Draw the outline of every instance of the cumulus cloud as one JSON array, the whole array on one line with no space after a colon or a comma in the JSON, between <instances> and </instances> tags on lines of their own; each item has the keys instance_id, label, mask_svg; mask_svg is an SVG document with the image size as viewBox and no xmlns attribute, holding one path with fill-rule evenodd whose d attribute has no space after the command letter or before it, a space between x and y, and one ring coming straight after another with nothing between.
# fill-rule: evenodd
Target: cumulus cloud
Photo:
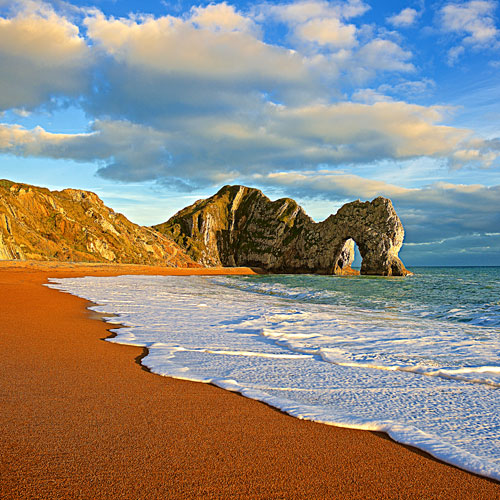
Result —
<instances>
[{"instance_id":1,"label":"cumulus cloud","mask_svg":"<svg viewBox=\"0 0 500 500\"><path fill-rule=\"evenodd\" d=\"M253 20L238 13L233 6L229 5L225 2L218 4L210 4L205 7L192 7L190 21L199 26L205 28L209 28L218 31L254 31L256 28Z\"/></svg>"},{"instance_id":2,"label":"cumulus cloud","mask_svg":"<svg viewBox=\"0 0 500 500\"><path fill-rule=\"evenodd\" d=\"M352 0L345 2L330 2L314 0L310 1L302 1L286 4L264 4L261 8L261 16L272 17L288 25L296 41L314 43L321 47L325 46L332 49L351 47L357 44L357 30L356 25L345 23L350 19L364 14L370 7L365 3L359 0Z\"/></svg>"},{"instance_id":3,"label":"cumulus cloud","mask_svg":"<svg viewBox=\"0 0 500 500\"><path fill-rule=\"evenodd\" d=\"M363 102L368 104L372 104L376 102L391 101L396 100L396 96L402 96L412 98L418 97L424 94L428 94L432 92L435 86L435 82L427 78L420 80L403 80L394 84L381 84L376 89L372 88L360 88L354 91L351 95L351 99L355 101Z\"/></svg>"},{"instance_id":4,"label":"cumulus cloud","mask_svg":"<svg viewBox=\"0 0 500 500\"><path fill-rule=\"evenodd\" d=\"M81 36L78 27L42 3L33 2L14 17L1 20L4 26L16 26L25 44L28 39L26 28L36 34L32 47L17 44L12 32L5 35L11 41L3 46L6 65L13 70L3 73L3 109L34 107L53 95L78 95L85 90L96 71L99 76L93 82L95 92L91 97L84 95L88 112L134 120L140 115L170 115L182 107L187 114L194 108L212 113L217 108L223 113L244 103L265 99L292 104L331 99L332 89L340 94L339 74L354 74L357 80L366 80L380 71L411 71L414 67L408 60L412 55L388 40L376 39L353 51L357 43L355 26L344 21L365 12L369 7L363 2L353 0L349 2L301 2L285 5L268 5L264 10L268 16L278 15L293 25L303 40L328 48L325 54L309 54L264 42L255 16L245 15L226 3L192 8L188 16L135 16L117 19L105 16L97 10L81 10L80 15L85 15L86 40ZM116 114L116 108L123 109L122 102L128 102L131 115ZM39 43L44 36L48 39L47 44Z\"/></svg>"},{"instance_id":5,"label":"cumulus cloud","mask_svg":"<svg viewBox=\"0 0 500 500\"><path fill-rule=\"evenodd\" d=\"M407 97L413 98L425 94L431 93L436 86L436 84L431 78L424 78L420 80L404 80L394 84L383 84L378 87L378 92L383 93L394 93L400 95L404 95Z\"/></svg>"},{"instance_id":6,"label":"cumulus cloud","mask_svg":"<svg viewBox=\"0 0 500 500\"><path fill-rule=\"evenodd\" d=\"M346 20L351 18L360 16L371 9L370 5L361 0L348 0L337 4L341 14Z\"/></svg>"},{"instance_id":7,"label":"cumulus cloud","mask_svg":"<svg viewBox=\"0 0 500 500\"><path fill-rule=\"evenodd\" d=\"M415 9L411 8L405 8L400 12L389 17L387 20L389 23L396 27L408 27L414 24L418 18L419 14Z\"/></svg>"},{"instance_id":8,"label":"cumulus cloud","mask_svg":"<svg viewBox=\"0 0 500 500\"><path fill-rule=\"evenodd\" d=\"M380 38L376 38L365 45L359 50L358 58L364 69L372 71L376 69L384 71L392 71L411 72L415 70L414 65L408 61L412 56L412 52L403 50L399 45L392 41Z\"/></svg>"},{"instance_id":9,"label":"cumulus cloud","mask_svg":"<svg viewBox=\"0 0 500 500\"><path fill-rule=\"evenodd\" d=\"M343 74L357 81L366 81L379 72L389 71L396 72L407 72L415 69L410 61L412 53L402 48L393 40L388 39L394 36L379 29L379 35L374 34L373 26L363 25L360 29L350 21L369 10L370 6L362 1L332 2L312 0L281 4L264 4L260 12L260 19L269 18L274 19L285 24L290 31L289 41L298 50L308 54L315 53L323 55L323 59L318 59L324 71L329 67L335 67L334 75Z\"/></svg>"},{"instance_id":10,"label":"cumulus cloud","mask_svg":"<svg viewBox=\"0 0 500 500\"><path fill-rule=\"evenodd\" d=\"M354 92L351 97L355 101L362 102L368 104L372 104L377 102L381 102L392 101L392 98L374 89L367 88L365 89L360 89Z\"/></svg>"},{"instance_id":11,"label":"cumulus cloud","mask_svg":"<svg viewBox=\"0 0 500 500\"><path fill-rule=\"evenodd\" d=\"M356 162L366 162L368 150L373 159L392 158L407 158L417 156L435 156L446 155L469 136L467 131L435 124L442 119L442 108L411 105L401 102L378 102L372 105L345 102L328 106L313 106L294 109L278 110L276 127L285 136L314 140L318 149L324 152L325 157L323 163Z\"/></svg>"},{"instance_id":12,"label":"cumulus cloud","mask_svg":"<svg viewBox=\"0 0 500 500\"><path fill-rule=\"evenodd\" d=\"M297 27L295 33L299 38L303 40L315 42L321 45L328 45L334 47L351 47L357 43L356 36L356 27L352 24L344 24L337 18L333 17L331 18L320 18L312 19L304 23Z\"/></svg>"},{"instance_id":13,"label":"cumulus cloud","mask_svg":"<svg viewBox=\"0 0 500 500\"><path fill-rule=\"evenodd\" d=\"M89 138L92 134L55 134L47 132L43 128L38 126L31 130L27 130L19 125L0 124L0 149L4 152L14 154L21 156L30 156L65 157L64 150L69 142L77 143L83 139ZM72 158L78 156L76 148L71 151ZM94 158L99 156L93 151Z\"/></svg>"},{"instance_id":14,"label":"cumulus cloud","mask_svg":"<svg viewBox=\"0 0 500 500\"><path fill-rule=\"evenodd\" d=\"M277 4L271 3L263 4L260 9L261 15L270 16L274 16L289 24L296 25L303 23L315 18L328 18L349 19L360 16L369 10L370 6L361 0L352 0L332 2L317 0L306 0L289 3Z\"/></svg>"},{"instance_id":15,"label":"cumulus cloud","mask_svg":"<svg viewBox=\"0 0 500 500\"><path fill-rule=\"evenodd\" d=\"M126 181L153 179L168 175L170 155L165 149L167 134L149 128L122 121L96 121L89 132L76 134L51 133L38 126L31 130L15 125L0 124L0 151L25 157L39 157L89 162L97 162L100 166L100 171L103 176ZM136 169L136 165L141 165L141 169Z\"/></svg>"},{"instance_id":16,"label":"cumulus cloud","mask_svg":"<svg viewBox=\"0 0 500 500\"><path fill-rule=\"evenodd\" d=\"M464 43L475 46L484 46L495 41L498 35L498 30L495 25L494 14L497 7L497 2L492 0L474 0L464 3L450 3L442 7L440 11L440 20L441 28L446 32L455 34L461 37Z\"/></svg>"},{"instance_id":17,"label":"cumulus cloud","mask_svg":"<svg viewBox=\"0 0 500 500\"><path fill-rule=\"evenodd\" d=\"M224 112L242 106L250 100L254 101L258 95L267 94L277 99L310 98L314 95L324 95L315 73L316 63L289 49L264 43L253 33L243 30L214 30L210 27L200 27L190 19L167 16L140 20L107 18L99 13L85 19L88 35L103 60L102 69L105 75L103 85L96 94L96 109L114 108L116 100L120 109L120 102L129 101L129 109L151 116L176 114L180 110L182 114L189 114L194 110L198 112Z\"/></svg>"},{"instance_id":18,"label":"cumulus cloud","mask_svg":"<svg viewBox=\"0 0 500 500\"><path fill-rule=\"evenodd\" d=\"M91 53L77 26L73 24L65 18L58 15L48 6L31 2L26 2L23 9L11 18L0 18L0 90L0 110L19 108L31 109L45 102L52 97L65 96L76 97L88 89L90 78L88 71L91 65Z\"/></svg>"}]
</instances>

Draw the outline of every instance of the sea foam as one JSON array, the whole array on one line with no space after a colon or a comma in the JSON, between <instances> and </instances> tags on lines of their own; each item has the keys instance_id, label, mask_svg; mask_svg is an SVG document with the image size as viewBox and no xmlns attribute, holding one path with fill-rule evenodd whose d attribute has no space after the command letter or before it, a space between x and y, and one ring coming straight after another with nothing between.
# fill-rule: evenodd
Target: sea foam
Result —
<instances>
[{"instance_id":1,"label":"sea foam","mask_svg":"<svg viewBox=\"0 0 500 500\"><path fill-rule=\"evenodd\" d=\"M291 285L242 278L123 276L108 278L53 279L50 286L96 302L95 311L117 315L107 322L123 325L109 341L148 347L148 355L141 362L157 374L212 384L270 404L296 417L339 426L387 432L396 441L415 446L449 463L479 474L500 480L500 356L500 334L498 328L448 321L443 314L417 307L413 315L386 306L385 299L373 298L385 304L382 308L355 307L343 302L343 296L334 290L307 289L307 277L299 278L300 286Z\"/></svg>"}]
</instances>

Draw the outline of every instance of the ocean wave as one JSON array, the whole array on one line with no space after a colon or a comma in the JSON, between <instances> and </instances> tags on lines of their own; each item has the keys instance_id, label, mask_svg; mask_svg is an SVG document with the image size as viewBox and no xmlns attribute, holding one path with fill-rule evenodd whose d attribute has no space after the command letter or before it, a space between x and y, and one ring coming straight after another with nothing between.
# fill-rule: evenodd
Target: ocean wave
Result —
<instances>
[{"instance_id":1,"label":"ocean wave","mask_svg":"<svg viewBox=\"0 0 500 500\"><path fill-rule=\"evenodd\" d=\"M485 278L482 274L479 279L465 281L452 273L435 275L418 274L410 279L400 281L381 278L377 279L368 276L348 277L290 275L286 276L214 277L212 281L221 286L246 292L271 296L308 303L317 303L372 310L390 310L421 318L435 319L484 327L500 327L500 272L496 270L490 278L491 284L485 283ZM466 291L462 288L466 285Z\"/></svg>"},{"instance_id":2,"label":"ocean wave","mask_svg":"<svg viewBox=\"0 0 500 500\"><path fill-rule=\"evenodd\" d=\"M302 297L291 299L286 282L284 298L282 283L266 283L266 293L253 293L209 278L125 276L114 278L57 279L51 285L97 303L94 310L117 315L109 321L129 327L115 330L116 336L108 341L147 347L149 351L142 363L156 373L189 380L211 383L272 405L294 416L341 426L384 431L400 442L418 447L443 460L476 473L500 480L500 459L498 453L500 358L500 333L498 329L413 315L401 310L315 302ZM393 295L404 296L406 284L402 280L393 283ZM329 287L328 278L312 278L312 295L322 280ZM299 290L310 277L303 277ZM367 294L374 289L369 283Z\"/></svg>"}]
</instances>

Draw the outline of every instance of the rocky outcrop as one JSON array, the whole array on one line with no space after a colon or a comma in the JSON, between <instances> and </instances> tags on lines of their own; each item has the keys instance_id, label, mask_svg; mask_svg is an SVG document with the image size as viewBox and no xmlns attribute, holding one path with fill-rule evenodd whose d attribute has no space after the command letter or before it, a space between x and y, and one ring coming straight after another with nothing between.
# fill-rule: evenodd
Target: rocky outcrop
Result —
<instances>
[{"instance_id":1,"label":"rocky outcrop","mask_svg":"<svg viewBox=\"0 0 500 500\"><path fill-rule=\"evenodd\" d=\"M259 190L241 186L225 186L215 195L205 200L200 200L179 212L166 222L154 227L158 231L173 238L195 261L208 266L250 266L262 268L270 272L332 274L350 274L350 266L354 257L354 240L357 244L362 258L361 274L371 275L402 276L408 273L398 256L404 237L403 227L389 199L379 197L370 202L357 201L346 204L334 215L319 223L315 223L293 199L285 198L272 202Z\"/></svg>"},{"instance_id":2,"label":"rocky outcrop","mask_svg":"<svg viewBox=\"0 0 500 500\"><path fill-rule=\"evenodd\" d=\"M0 185L0 260L12 259L59 260L79 262L109 262L160 265L172 267L202 267L196 263L171 239L149 228L136 225L120 214L105 206L98 196L92 192L70 189L57 191L1 180Z\"/></svg>"}]
</instances>

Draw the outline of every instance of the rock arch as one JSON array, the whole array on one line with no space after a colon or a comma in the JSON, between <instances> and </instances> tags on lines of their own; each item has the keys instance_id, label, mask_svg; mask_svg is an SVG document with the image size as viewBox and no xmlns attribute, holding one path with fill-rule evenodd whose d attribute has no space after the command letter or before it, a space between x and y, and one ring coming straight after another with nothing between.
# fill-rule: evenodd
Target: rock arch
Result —
<instances>
[{"instance_id":1,"label":"rock arch","mask_svg":"<svg viewBox=\"0 0 500 500\"><path fill-rule=\"evenodd\" d=\"M352 263L354 256L354 245L351 241L356 242L362 258L361 274L368 275L401 276L408 273L398 256L399 251L403 243L404 231L402 224L394 209L390 200L381 196L370 202L355 201L345 205L336 213L318 225L325 225L325 233L334 236L332 243L337 249L333 266L333 274L341 274L341 270ZM339 242L336 246L335 239Z\"/></svg>"},{"instance_id":2,"label":"rock arch","mask_svg":"<svg viewBox=\"0 0 500 500\"><path fill-rule=\"evenodd\" d=\"M400 276L408 274L398 256L404 237L404 229L389 199L380 197L370 202L355 201L345 205L334 215L330 215L324 222L315 223L293 199L285 198L272 202L259 190L242 186L226 186L208 200L201 200L177 213L166 223L158 225L155 229L172 237L197 261L207 266L248 266L259 267L270 272L289 273L345 274L354 258L354 244L349 241L355 240L363 259L361 274L373 275Z\"/></svg>"}]
</instances>

